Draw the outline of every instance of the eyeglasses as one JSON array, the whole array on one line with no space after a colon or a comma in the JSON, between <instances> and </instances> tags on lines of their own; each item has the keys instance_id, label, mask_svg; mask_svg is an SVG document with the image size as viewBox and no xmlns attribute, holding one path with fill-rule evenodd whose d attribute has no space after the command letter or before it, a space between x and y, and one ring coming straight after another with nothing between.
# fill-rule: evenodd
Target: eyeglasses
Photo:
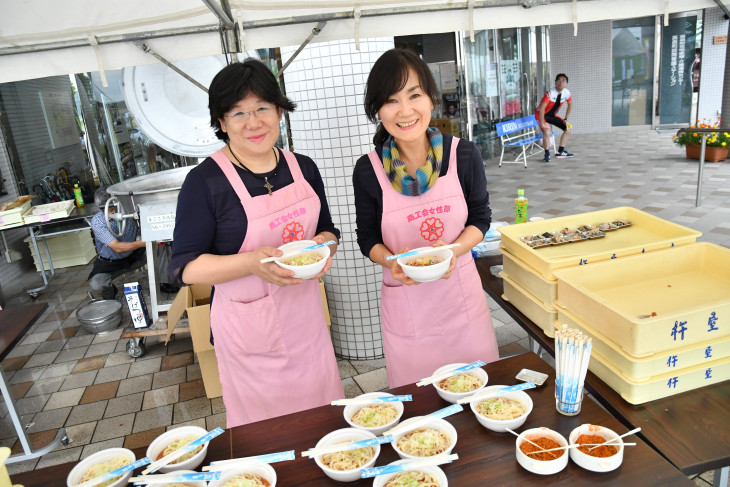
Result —
<instances>
[{"instance_id":1,"label":"eyeglasses","mask_svg":"<svg viewBox=\"0 0 730 487\"><path fill-rule=\"evenodd\" d=\"M227 117L233 122L244 122L250 120L251 116L255 114L257 118L260 117L265 116L271 113L274 113L277 106L273 104L263 106L251 111L240 111L233 113L224 115Z\"/></svg>"}]
</instances>

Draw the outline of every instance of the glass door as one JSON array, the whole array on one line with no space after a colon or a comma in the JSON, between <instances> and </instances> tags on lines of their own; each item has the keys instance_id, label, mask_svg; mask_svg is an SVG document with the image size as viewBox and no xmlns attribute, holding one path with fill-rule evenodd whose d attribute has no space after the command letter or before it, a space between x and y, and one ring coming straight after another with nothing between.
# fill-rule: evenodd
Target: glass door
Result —
<instances>
[{"instance_id":1,"label":"glass door","mask_svg":"<svg viewBox=\"0 0 730 487\"><path fill-rule=\"evenodd\" d=\"M613 23L612 41L613 51L613 86L612 121L614 126L640 125L650 125L652 121L655 35L654 17L617 21Z\"/></svg>"},{"instance_id":2,"label":"glass door","mask_svg":"<svg viewBox=\"0 0 730 487\"><path fill-rule=\"evenodd\" d=\"M659 90L659 125L687 124L692 122L693 72L693 66L695 62L697 33L697 15L685 15L680 17L670 18L669 25L662 28L660 79Z\"/></svg>"}]
</instances>

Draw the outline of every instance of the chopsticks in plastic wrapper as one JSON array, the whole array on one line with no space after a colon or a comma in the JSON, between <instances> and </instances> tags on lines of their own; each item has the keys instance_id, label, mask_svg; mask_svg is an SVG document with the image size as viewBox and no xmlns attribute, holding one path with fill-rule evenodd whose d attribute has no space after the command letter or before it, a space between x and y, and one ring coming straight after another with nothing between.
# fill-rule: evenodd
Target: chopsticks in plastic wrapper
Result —
<instances>
[{"instance_id":1,"label":"chopsticks in plastic wrapper","mask_svg":"<svg viewBox=\"0 0 730 487\"><path fill-rule=\"evenodd\" d=\"M322 455L337 452L373 446L393 442L393 437L389 435L379 437L331 445L324 446L317 448L312 448L301 453L302 457L307 456L311 458Z\"/></svg>"},{"instance_id":2,"label":"chopsticks in plastic wrapper","mask_svg":"<svg viewBox=\"0 0 730 487\"><path fill-rule=\"evenodd\" d=\"M384 435L396 435L401 433L419 428L433 421L434 418L443 418L457 413L463 411L463 407L457 403L436 411L425 416L423 416L407 424L400 424L390 430L384 432Z\"/></svg>"},{"instance_id":3,"label":"chopsticks in plastic wrapper","mask_svg":"<svg viewBox=\"0 0 730 487\"><path fill-rule=\"evenodd\" d=\"M567 413L575 413L579 407L579 401L587 372L592 348L592 339L577 329L570 329L564 324L561 329L556 331L555 335L556 397L564 404L569 404Z\"/></svg>"},{"instance_id":4,"label":"chopsticks in plastic wrapper","mask_svg":"<svg viewBox=\"0 0 730 487\"><path fill-rule=\"evenodd\" d=\"M412 401L412 395L401 395L397 396L388 396L364 398L341 399L332 401L330 405L337 406L358 405L362 405L378 403L401 402L405 402Z\"/></svg>"},{"instance_id":5,"label":"chopsticks in plastic wrapper","mask_svg":"<svg viewBox=\"0 0 730 487\"><path fill-rule=\"evenodd\" d=\"M294 450L281 452L233 459L212 462L209 466L204 467L201 469L205 472L209 471L214 472L222 471L227 469L234 468L253 462L270 463L293 460L295 459L295 454Z\"/></svg>"},{"instance_id":6,"label":"chopsticks in plastic wrapper","mask_svg":"<svg viewBox=\"0 0 730 487\"><path fill-rule=\"evenodd\" d=\"M435 466L450 463L459 458L457 454L452 454L450 455L442 456L409 461L401 464L361 469L361 478L368 478L387 474L396 473L408 470L412 470L427 465L431 465Z\"/></svg>"},{"instance_id":7,"label":"chopsticks in plastic wrapper","mask_svg":"<svg viewBox=\"0 0 730 487\"><path fill-rule=\"evenodd\" d=\"M129 480L136 485L153 485L157 484L166 485L175 482L183 482L204 481L219 480L222 472L217 472L201 473L197 472L191 473L172 473L157 475L143 475L138 477L134 477Z\"/></svg>"},{"instance_id":8,"label":"chopsticks in plastic wrapper","mask_svg":"<svg viewBox=\"0 0 730 487\"><path fill-rule=\"evenodd\" d=\"M148 464L150 463L150 459L147 457L143 458L105 474L101 475L83 483L77 485L77 487L92 487L124 474L129 471Z\"/></svg>"},{"instance_id":9,"label":"chopsticks in plastic wrapper","mask_svg":"<svg viewBox=\"0 0 730 487\"><path fill-rule=\"evenodd\" d=\"M146 469L141 473L144 475L151 473L168 464L174 461L185 454L202 445L210 441L217 436L224 432L223 428L218 427L197 439L162 458L154 462Z\"/></svg>"}]
</instances>

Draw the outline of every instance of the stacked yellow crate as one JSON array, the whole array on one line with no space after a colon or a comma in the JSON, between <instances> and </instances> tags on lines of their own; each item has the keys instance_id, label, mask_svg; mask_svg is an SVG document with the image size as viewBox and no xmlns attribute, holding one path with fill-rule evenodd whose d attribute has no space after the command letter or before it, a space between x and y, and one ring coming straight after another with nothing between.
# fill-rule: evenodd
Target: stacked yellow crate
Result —
<instances>
[{"instance_id":1,"label":"stacked yellow crate","mask_svg":"<svg viewBox=\"0 0 730 487\"><path fill-rule=\"evenodd\" d=\"M730 379L730 250L706 242L687 245L595 264L584 268L563 269L557 272L556 327L565 324L581 330L593 338L593 349L589 368L630 403L638 404Z\"/></svg>"},{"instance_id":2,"label":"stacked yellow crate","mask_svg":"<svg viewBox=\"0 0 730 487\"><path fill-rule=\"evenodd\" d=\"M564 268L590 266L598 262L655 250L694 243L701 233L667 221L631 207L609 209L502 227L498 229L502 234L501 251L503 255L504 298L513 304L544 331L550 337L554 336L554 325L558 311L555 305L557 294L557 279L554 272ZM605 237L533 249L520 240L521 237L589 225L611 222L618 220L626 220L633 222L631 226L608 232Z\"/></svg>"}]
</instances>

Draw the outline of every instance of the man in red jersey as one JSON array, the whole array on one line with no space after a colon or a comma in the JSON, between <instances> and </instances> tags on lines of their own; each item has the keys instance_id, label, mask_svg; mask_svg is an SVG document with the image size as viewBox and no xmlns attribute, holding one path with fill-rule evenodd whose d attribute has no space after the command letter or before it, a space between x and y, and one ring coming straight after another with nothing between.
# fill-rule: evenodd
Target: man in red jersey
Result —
<instances>
[{"instance_id":1,"label":"man in red jersey","mask_svg":"<svg viewBox=\"0 0 730 487\"><path fill-rule=\"evenodd\" d=\"M555 82L556 86L547 91L543 97L535 113L536 119L543 133L543 146L545 150L544 162L550 162L550 151L549 153L551 125L558 127L563 131L560 141L560 145L556 154L557 158L573 157L573 154L567 152L565 147L569 138L572 126L568 122L568 117L572 109L572 97L567 87L568 81L568 77L563 72L556 76ZM567 110L564 118L559 117L557 114L561 107L567 101Z\"/></svg>"}]
</instances>

